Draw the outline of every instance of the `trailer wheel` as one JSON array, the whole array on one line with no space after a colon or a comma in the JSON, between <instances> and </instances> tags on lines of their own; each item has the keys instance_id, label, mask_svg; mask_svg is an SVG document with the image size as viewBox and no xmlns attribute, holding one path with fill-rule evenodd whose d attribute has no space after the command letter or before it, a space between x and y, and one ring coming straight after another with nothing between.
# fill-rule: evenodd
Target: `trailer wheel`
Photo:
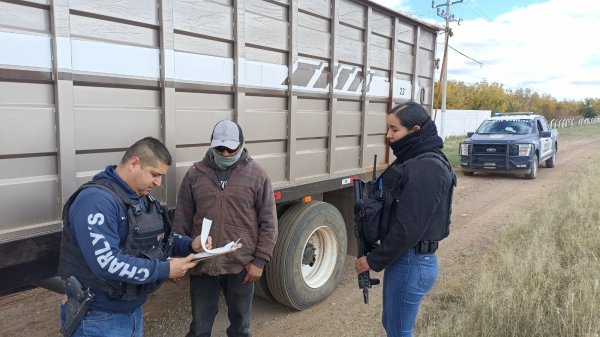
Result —
<instances>
[{"instance_id":1,"label":"trailer wheel","mask_svg":"<svg viewBox=\"0 0 600 337\"><path fill-rule=\"evenodd\" d=\"M272 296L280 303L298 310L306 309L328 297L335 289L342 275L347 247L347 239L344 219L338 210L330 204L322 202L313 202L306 204L298 204L289 208L279 220L279 237L273 253L273 258L265 270L268 286Z\"/></svg>"},{"instance_id":2,"label":"trailer wheel","mask_svg":"<svg viewBox=\"0 0 600 337\"><path fill-rule=\"evenodd\" d=\"M264 272L262 277L254 283L254 293L255 295L270 301L276 301L275 299L272 295L268 287L268 285L266 279L266 268L268 268L269 267L265 267L265 272Z\"/></svg>"}]
</instances>

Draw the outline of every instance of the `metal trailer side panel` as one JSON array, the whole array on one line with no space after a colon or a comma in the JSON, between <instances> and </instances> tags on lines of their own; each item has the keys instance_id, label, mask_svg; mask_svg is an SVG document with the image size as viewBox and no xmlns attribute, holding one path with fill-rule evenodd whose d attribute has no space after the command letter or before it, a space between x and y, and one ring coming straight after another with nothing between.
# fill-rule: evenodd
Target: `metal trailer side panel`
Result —
<instances>
[{"instance_id":1,"label":"metal trailer side panel","mask_svg":"<svg viewBox=\"0 0 600 337\"><path fill-rule=\"evenodd\" d=\"M50 15L48 6L7 3L0 3L0 66L0 130L0 242L9 240L17 230L24 235L35 235L58 229L58 216L57 197L59 193L57 143L55 128L57 118L52 77Z\"/></svg>"},{"instance_id":2,"label":"metal trailer side panel","mask_svg":"<svg viewBox=\"0 0 600 337\"><path fill-rule=\"evenodd\" d=\"M431 109L436 35L438 28L409 18L371 2L343 0L300 0L278 1L250 0L141 0L114 2L87 0L58 0L54 1L0 2L0 118L0 244L59 231L61 207L74 190L110 163L117 163L126 148L138 139L148 135L162 139L176 159L162 187L154 194L173 207L182 177L193 162L202 159L207 149L213 124L228 117L243 125L247 149L257 162L267 170L275 188L289 198L343 187L337 179L368 173L374 153L383 167L390 159L385 142L385 116L391 104L414 99ZM20 262L16 259L0 263L0 269Z\"/></svg>"}]
</instances>

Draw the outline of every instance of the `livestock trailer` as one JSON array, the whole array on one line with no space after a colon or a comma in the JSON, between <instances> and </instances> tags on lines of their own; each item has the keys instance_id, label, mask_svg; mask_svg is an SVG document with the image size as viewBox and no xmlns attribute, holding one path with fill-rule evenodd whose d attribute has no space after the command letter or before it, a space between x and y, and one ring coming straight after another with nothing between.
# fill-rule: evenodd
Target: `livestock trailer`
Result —
<instances>
[{"instance_id":1,"label":"livestock trailer","mask_svg":"<svg viewBox=\"0 0 600 337\"><path fill-rule=\"evenodd\" d=\"M0 0L0 291L5 293L29 285L50 284L57 272L62 206L75 190L107 165L118 162L129 144L148 135L163 140L175 161L156 196L173 209L179 184L187 169L207 152L212 128L218 120L233 119L243 127L248 153L267 171L274 186L280 230L274 257L257 286L257 294L297 309L304 309L326 298L334 289L341 276L346 255L355 251L352 216L352 179L369 175L376 154L379 168L387 167L390 157L385 141L386 113L393 104L411 100L421 103L431 112L437 34L440 28L365 0L149 0L113 1L81 0Z\"/></svg>"}]
</instances>

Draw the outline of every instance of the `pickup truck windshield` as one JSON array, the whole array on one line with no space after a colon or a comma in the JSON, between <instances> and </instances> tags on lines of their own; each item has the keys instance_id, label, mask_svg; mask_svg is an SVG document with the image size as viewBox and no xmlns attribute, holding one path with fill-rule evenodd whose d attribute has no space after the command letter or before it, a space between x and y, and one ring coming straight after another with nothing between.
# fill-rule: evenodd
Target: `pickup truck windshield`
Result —
<instances>
[{"instance_id":1,"label":"pickup truck windshield","mask_svg":"<svg viewBox=\"0 0 600 337\"><path fill-rule=\"evenodd\" d=\"M482 123L475 133L480 134L527 134L532 133L533 129L533 125L532 120L526 119L513 119L509 120L503 119L505 120L487 120Z\"/></svg>"}]
</instances>

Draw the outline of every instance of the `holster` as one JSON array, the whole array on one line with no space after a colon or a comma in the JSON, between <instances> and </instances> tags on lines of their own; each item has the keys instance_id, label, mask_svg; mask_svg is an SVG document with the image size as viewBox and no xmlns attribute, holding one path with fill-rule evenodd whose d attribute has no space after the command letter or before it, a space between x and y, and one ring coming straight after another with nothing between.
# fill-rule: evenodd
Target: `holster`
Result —
<instances>
[{"instance_id":1,"label":"holster","mask_svg":"<svg viewBox=\"0 0 600 337\"><path fill-rule=\"evenodd\" d=\"M83 317L88 310L90 305L93 300L93 294L87 289L83 289L82 285L74 276L70 276L66 282L66 287L68 296L68 300L65 304L65 321L60 331L64 337L70 337L73 333L83 318Z\"/></svg>"},{"instance_id":2,"label":"holster","mask_svg":"<svg viewBox=\"0 0 600 337\"><path fill-rule=\"evenodd\" d=\"M418 242L418 244L414 247L417 255L427 254L434 253L438 248L438 241L434 241L425 240Z\"/></svg>"}]
</instances>

